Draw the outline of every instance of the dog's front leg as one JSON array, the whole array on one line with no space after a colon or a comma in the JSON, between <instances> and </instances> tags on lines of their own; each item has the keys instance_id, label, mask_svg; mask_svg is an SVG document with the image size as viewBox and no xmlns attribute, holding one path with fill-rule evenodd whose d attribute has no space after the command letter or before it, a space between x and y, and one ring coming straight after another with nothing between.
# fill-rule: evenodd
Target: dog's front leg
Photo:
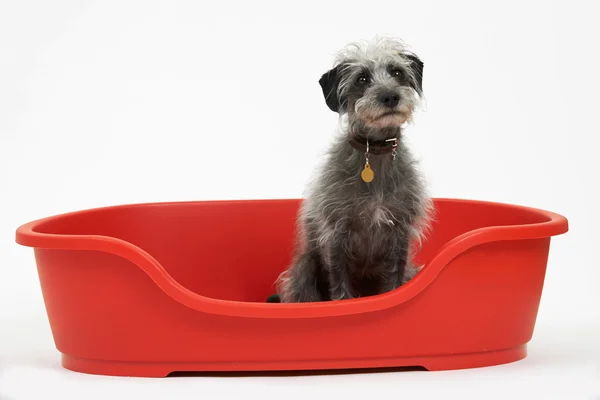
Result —
<instances>
[{"instance_id":1,"label":"dog's front leg","mask_svg":"<svg viewBox=\"0 0 600 400\"><path fill-rule=\"evenodd\" d=\"M382 262L384 264L380 270L385 271L382 275L382 281L380 287L379 293L385 293L400 287L404 282L404 277L408 259L408 243L403 234L400 239L395 243L393 248L388 253Z\"/></svg>"},{"instance_id":2,"label":"dog's front leg","mask_svg":"<svg viewBox=\"0 0 600 400\"><path fill-rule=\"evenodd\" d=\"M329 278L330 284L330 296L331 300L339 300L350 299L353 297L350 285L349 279L349 275L346 267L341 265L335 265L330 271Z\"/></svg>"},{"instance_id":3,"label":"dog's front leg","mask_svg":"<svg viewBox=\"0 0 600 400\"><path fill-rule=\"evenodd\" d=\"M342 241L341 243L336 243L330 248L329 257L327 256L329 277L329 292L331 300L341 300L353 298L349 270L349 262L350 260L345 250L346 243Z\"/></svg>"}]
</instances>

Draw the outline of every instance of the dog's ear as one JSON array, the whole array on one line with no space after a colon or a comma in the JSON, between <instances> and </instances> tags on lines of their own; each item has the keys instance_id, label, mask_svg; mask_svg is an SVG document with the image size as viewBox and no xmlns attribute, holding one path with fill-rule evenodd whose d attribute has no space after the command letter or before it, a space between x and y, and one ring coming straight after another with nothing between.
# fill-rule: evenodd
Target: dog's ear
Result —
<instances>
[{"instance_id":1,"label":"dog's ear","mask_svg":"<svg viewBox=\"0 0 600 400\"><path fill-rule=\"evenodd\" d=\"M422 93L423 87L422 88L423 82L423 72L424 64L417 56L412 54L405 55L410 61L411 64L410 67L415 77L414 88L419 94Z\"/></svg>"},{"instance_id":2,"label":"dog's ear","mask_svg":"<svg viewBox=\"0 0 600 400\"><path fill-rule=\"evenodd\" d=\"M340 80L340 70L339 65L323 74L320 79L319 82L323 92L327 106L334 112L339 112L340 110L341 103L338 97L337 92L338 87Z\"/></svg>"}]
</instances>

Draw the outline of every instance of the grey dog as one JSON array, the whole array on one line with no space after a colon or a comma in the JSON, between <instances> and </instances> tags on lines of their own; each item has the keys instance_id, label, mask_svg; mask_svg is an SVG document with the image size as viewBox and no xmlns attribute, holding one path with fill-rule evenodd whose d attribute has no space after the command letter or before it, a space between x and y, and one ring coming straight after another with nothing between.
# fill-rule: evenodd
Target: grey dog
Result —
<instances>
[{"instance_id":1,"label":"grey dog","mask_svg":"<svg viewBox=\"0 0 600 400\"><path fill-rule=\"evenodd\" d=\"M413 245L420 242L428 225L432 202L426 193L424 182L404 141L403 128L412 121L412 116L422 97L423 62L414 54L407 51L402 41L389 38L377 38L369 43L352 43L341 51L332 69L323 74L319 81L327 106L340 116L340 133L330 148L327 160L315 180L309 187L299 213L298 224L299 232L292 264L277 280L277 290L281 302L310 302L348 299L385 293L404 284L418 272L412 261Z\"/></svg>"}]
</instances>

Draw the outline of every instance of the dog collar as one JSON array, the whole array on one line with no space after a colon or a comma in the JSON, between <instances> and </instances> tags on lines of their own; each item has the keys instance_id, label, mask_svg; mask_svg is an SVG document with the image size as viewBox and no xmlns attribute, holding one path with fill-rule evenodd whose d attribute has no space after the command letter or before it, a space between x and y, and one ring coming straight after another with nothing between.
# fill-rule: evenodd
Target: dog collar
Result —
<instances>
[{"instance_id":1,"label":"dog collar","mask_svg":"<svg viewBox=\"0 0 600 400\"><path fill-rule=\"evenodd\" d=\"M398 146L398 138L396 137L391 139L375 141L369 141L365 138L352 133L349 140L350 145L354 148L361 151L367 152L373 155L381 155L394 152Z\"/></svg>"}]
</instances>

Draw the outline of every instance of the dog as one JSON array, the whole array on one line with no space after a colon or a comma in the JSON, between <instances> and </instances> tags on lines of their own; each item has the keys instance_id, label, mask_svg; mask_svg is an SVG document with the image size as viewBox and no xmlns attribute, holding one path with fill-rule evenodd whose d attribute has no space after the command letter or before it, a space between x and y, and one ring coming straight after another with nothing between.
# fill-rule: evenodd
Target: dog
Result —
<instances>
[{"instance_id":1,"label":"dog","mask_svg":"<svg viewBox=\"0 0 600 400\"><path fill-rule=\"evenodd\" d=\"M425 184L404 141L403 132L407 124L412 123L414 112L423 97L423 62L398 39L376 37L374 41L348 44L337 56L333 67L321 76L319 82L327 107L340 115L340 131L329 150L327 160L314 181L307 190L298 215L298 233L292 263L278 278L276 284L279 301L285 303L335 301L376 295L396 289L414 277L419 270L412 261L414 245L420 243L428 226L432 203L425 190Z\"/></svg>"}]
</instances>

